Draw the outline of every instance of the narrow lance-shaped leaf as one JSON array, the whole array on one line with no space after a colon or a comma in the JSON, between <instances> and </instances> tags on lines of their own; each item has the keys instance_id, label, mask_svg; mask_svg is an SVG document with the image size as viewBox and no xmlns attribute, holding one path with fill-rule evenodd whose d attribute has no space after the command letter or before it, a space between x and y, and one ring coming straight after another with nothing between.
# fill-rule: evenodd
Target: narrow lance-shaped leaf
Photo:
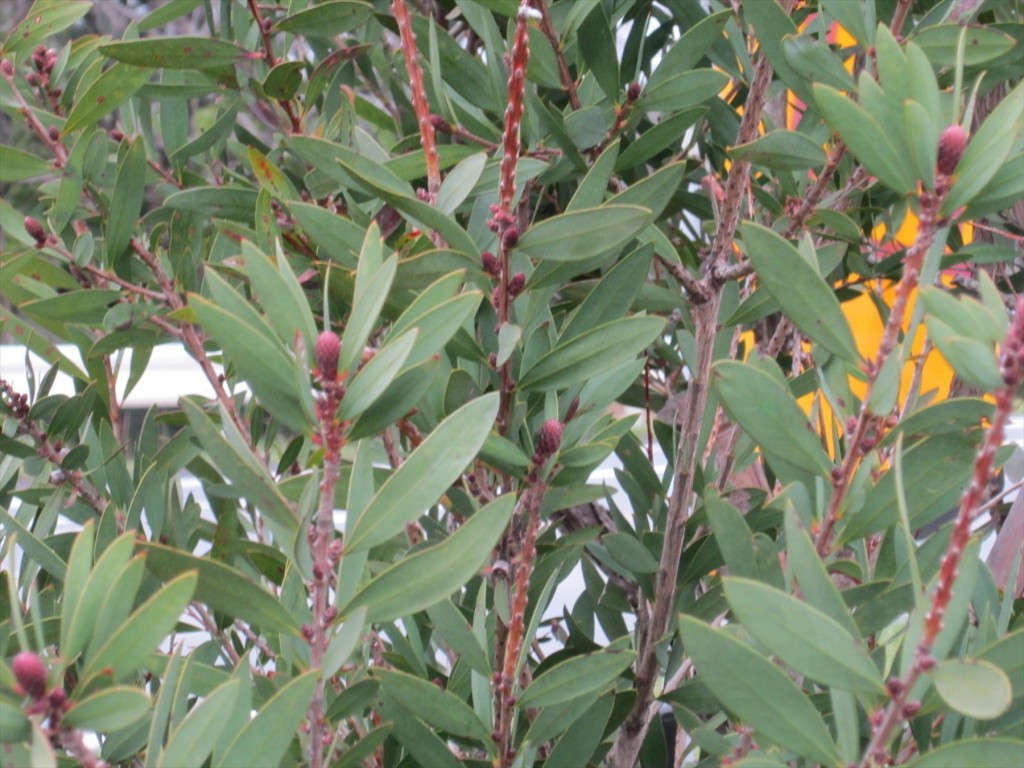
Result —
<instances>
[{"instance_id":1,"label":"narrow lance-shaped leaf","mask_svg":"<svg viewBox=\"0 0 1024 768\"><path fill-rule=\"evenodd\" d=\"M637 355L657 338L664 328L665 320L656 317L634 316L619 319L593 328L557 346L541 358L522 375L518 385L520 389L547 391L564 388L581 383Z\"/></svg>"},{"instance_id":2,"label":"narrow lance-shaped leaf","mask_svg":"<svg viewBox=\"0 0 1024 768\"><path fill-rule=\"evenodd\" d=\"M490 729L463 700L454 694L438 687L435 683L416 676L395 670L385 670L381 672L383 692L407 711L429 724L445 732L485 742L490 740Z\"/></svg>"},{"instance_id":3,"label":"narrow lance-shaped leaf","mask_svg":"<svg viewBox=\"0 0 1024 768\"><path fill-rule=\"evenodd\" d=\"M699 679L703 681L722 704L767 740L816 761L834 766L839 764L838 752L818 711L810 700L782 670L727 632L710 626L690 616L681 616L679 621L684 647L695 663Z\"/></svg>"},{"instance_id":4,"label":"narrow lance-shaped leaf","mask_svg":"<svg viewBox=\"0 0 1024 768\"><path fill-rule=\"evenodd\" d=\"M790 595L764 584L737 577L726 577L725 594L731 608L755 638L792 668L820 683L850 691L882 694L884 690L880 674L864 648L845 628L824 613Z\"/></svg>"},{"instance_id":5,"label":"narrow lance-shaped leaf","mask_svg":"<svg viewBox=\"0 0 1024 768\"><path fill-rule=\"evenodd\" d=\"M368 548L385 541L429 509L454 481L477 453L491 429L498 409L498 394L493 392L464 405L444 420L388 479L357 518L346 543L346 551Z\"/></svg>"},{"instance_id":6,"label":"narrow lance-shaped leaf","mask_svg":"<svg viewBox=\"0 0 1024 768\"><path fill-rule=\"evenodd\" d=\"M649 210L637 206L619 205L607 205L599 207L575 211L549 218L533 226L523 234L515 248L531 257L555 261L572 261L583 260L612 250L625 244L646 226L650 218Z\"/></svg>"},{"instance_id":7,"label":"narrow lance-shaped leaf","mask_svg":"<svg viewBox=\"0 0 1024 768\"><path fill-rule=\"evenodd\" d=\"M748 257L755 268L762 284L783 309L795 325L811 339L832 353L852 362L858 360L858 352L851 332L834 293L819 274L807 262L795 247L782 237L767 228L745 221L741 226L742 235Z\"/></svg>"},{"instance_id":8,"label":"narrow lance-shaped leaf","mask_svg":"<svg viewBox=\"0 0 1024 768\"><path fill-rule=\"evenodd\" d=\"M497 542L505 528L511 515L515 500L513 495L507 493L476 512L458 529L441 543L410 555L379 575L357 594L344 610L348 612L366 605L368 622L386 621L420 611L444 599L465 583L487 563L491 549Z\"/></svg>"}]
</instances>

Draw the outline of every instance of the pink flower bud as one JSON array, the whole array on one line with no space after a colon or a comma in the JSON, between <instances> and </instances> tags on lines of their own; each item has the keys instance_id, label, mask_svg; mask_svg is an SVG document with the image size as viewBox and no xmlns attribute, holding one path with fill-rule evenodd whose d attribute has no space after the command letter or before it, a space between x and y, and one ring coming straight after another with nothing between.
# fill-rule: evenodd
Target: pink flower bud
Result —
<instances>
[{"instance_id":1,"label":"pink flower bud","mask_svg":"<svg viewBox=\"0 0 1024 768\"><path fill-rule=\"evenodd\" d=\"M513 226L509 226L504 232L502 236L502 245L507 249L513 249L518 242L519 238L519 232L517 227Z\"/></svg>"},{"instance_id":2,"label":"pink flower bud","mask_svg":"<svg viewBox=\"0 0 1024 768\"><path fill-rule=\"evenodd\" d=\"M642 93L642 86L636 82L631 82L627 88L627 102L634 102L638 100Z\"/></svg>"},{"instance_id":3,"label":"pink flower bud","mask_svg":"<svg viewBox=\"0 0 1024 768\"><path fill-rule=\"evenodd\" d=\"M12 662L12 670L17 681L26 694L38 700L46 693L48 672L45 665L36 653L29 651L22 651L15 656Z\"/></svg>"},{"instance_id":4,"label":"pink flower bud","mask_svg":"<svg viewBox=\"0 0 1024 768\"><path fill-rule=\"evenodd\" d=\"M46 239L46 233L39 221L33 217L25 217L24 222L24 227L27 233L36 241L37 245L43 244Z\"/></svg>"},{"instance_id":5,"label":"pink flower bud","mask_svg":"<svg viewBox=\"0 0 1024 768\"><path fill-rule=\"evenodd\" d=\"M14 73L14 68L11 62L5 58L0 61L0 73L2 73L4 77L12 77Z\"/></svg>"},{"instance_id":6,"label":"pink flower bud","mask_svg":"<svg viewBox=\"0 0 1024 768\"><path fill-rule=\"evenodd\" d=\"M125 134L117 128L109 130L109 134L110 138L116 142L120 142L125 138Z\"/></svg>"},{"instance_id":7,"label":"pink flower bud","mask_svg":"<svg viewBox=\"0 0 1024 768\"><path fill-rule=\"evenodd\" d=\"M936 166L939 174L952 175L958 164L967 145L967 134L961 125L953 124L945 129L940 136L939 140Z\"/></svg>"},{"instance_id":8,"label":"pink flower bud","mask_svg":"<svg viewBox=\"0 0 1024 768\"><path fill-rule=\"evenodd\" d=\"M525 286L525 281L526 279L524 273L520 272L512 276L508 285L508 294L513 298L519 295Z\"/></svg>"},{"instance_id":9,"label":"pink flower bud","mask_svg":"<svg viewBox=\"0 0 1024 768\"><path fill-rule=\"evenodd\" d=\"M500 275L500 265L497 259L493 253L488 251L481 254L481 262L484 272L492 277L496 277Z\"/></svg>"},{"instance_id":10,"label":"pink flower bud","mask_svg":"<svg viewBox=\"0 0 1024 768\"><path fill-rule=\"evenodd\" d=\"M912 718L917 715L921 708L921 702L917 701L912 701L905 704L902 709L902 715L906 718Z\"/></svg>"},{"instance_id":11,"label":"pink flower bud","mask_svg":"<svg viewBox=\"0 0 1024 768\"><path fill-rule=\"evenodd\" d=\"M327 330L319 335L315 347L315 360L321 378L328 381L334 381L337 376L337 370L341 347L341 340L333 331Z\"/></svg>"},{"instance_id":12,"label":"pink flower bud","mask_svg":"<svg viewBox=\"0 0 1024 768\"><path fill-rule=\"evenodd\" d=\"M447 120L442 116L438 114L431 114L429 117L430 122L436 132L443 134L451 134L451 127Z\"/></svg>"},{"instance_id":13,"label":"pink flower bud","mask_svg":"<svg viewBox=\"0 0 1024 768\"><path fill-rule=\"evenodd\" d=\"M561 443L563 428L561 422L556 419L548 419L542 426L537 441L536 453L542 460L547 458L557 452Z\"/></svg>"}]
</instances>

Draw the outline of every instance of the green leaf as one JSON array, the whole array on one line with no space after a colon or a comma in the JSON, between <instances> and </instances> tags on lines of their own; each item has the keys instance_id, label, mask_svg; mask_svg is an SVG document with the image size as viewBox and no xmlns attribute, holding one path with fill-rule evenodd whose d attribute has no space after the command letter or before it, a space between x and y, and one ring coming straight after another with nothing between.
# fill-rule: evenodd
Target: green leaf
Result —
<instances>
[{"instance_id":1,"label":"green leaf","mask_svg":"<svg viewBox=\"0 0 1024 768\"><path fill-rule=\"evenodd\" d=\"M659 336L664 328L665 322L662 318L642 316L632 316L618 319L593 328L557 345L521 375L518 386L521 390L549 391L564 388L580 383L636 356Z\"/></svg>"},{"instance_id":2,"label":"green leaf","mask_svg":"<svg viewBox=\"0 0 1024 768\"><path fill-rule=\"evenodd\" d=\"M297 35L326 38L332 38L360 27L372 16L373 8L368 3L355 0L334 0L289 15L277 22L274 29L279 32L289 32Z\"/></svg>"},{"instance_id":3,"label":"green leaf","mask_svg":"<svg viewBox=\"0 0 1024 768\"><path fill-rule=\"evenodd\" d=\"M192 597L199 577L194 573L185 573L164 585L151 597L134 611L122 625L111 630L109 638L87 662L81 676L83 682L97 675L103 675L108 667L113 680L119 680L136 671L176 624L180 615Z\"/></svg>"},{"instance_id":4,"label":"green leaf","mask_svg":"<svg viewBox=\"0 0 1024 768\"><path fill-rule=\"evenodd\" d=\"M699 121L708 111L707 107L702 106L681 111L669 117L647 130L637 139L622 151L615 164L615 171L623 171L645 162L662 152L679 146L687 130ZM592 204L598 204L600 199Z\"/></svg>"},{"instance_id":5,"label":"green leaf","mask_svg":"<svg viewBox=\"0 0 1024 768\"><path fill-rule=\"evenodd\" d=\"M529 229L520 237L516 249L532 257L554 261L579 261L612 251L624 245L638 234L649 222L650 214L647 209L636 206L619 206L605 205L600 207L576 211L547 218Z\"/></svg>"},{"instance_id":6,"label":"green leaf","mask_svg":"<svg viewBox=\"0 0 1024 768\"><path fill-rule=\"evenodd\" d=\"M64 0L57 2L50 0L36 0L23 18L10 32L4 44L2 55L6 57L24 51L30 50L46 39L68 28L87 13L92 8L93 2Z\"/></svg>"},{"instance_id":7,"label":"green leaf","mask_svg":"<svg viewBox=\"0 0 1024 768\"><path fill-rule=\"evenodd\" d=\"M649 244L640 247L626 256L601 278L565 324L559 335L559 343L565 343L600 324L607 318L615 318L625 316L642 289L650 267L654 248Z\"/></svg>"},{"instance_id":8,"label":"green leaf","mask_svg":"<svg viewBox=\"0 0 1024 768\"><path fill-rule=\"evenodd\" d=\"M678 619L684 647L696 664L698 675L723 705L767 740L812 760L833 765L840 764L837 750L821 717L811 701L782 670L727 632L710 626L692 617L683 615Z\"/></svg>"},{"instance_id":9,"label":"green leaf","mask_svg":"<svg viewBox=\"0 0 1024 768\"><path fill-rule=\"evenodd\" d=\"M786 551L789 565L804 598L808 603L824 613L840 625L853 637L859 637L858 627L851 616L845 602L817 552L807 532L799 526L796 512L791 508L786 510L785 527Z\"/></svg>"},{"instance_id":10,"label":"green leaf","mask_svg":"<svg viewBox=\"0 0 1024 768\"><path fill-rule=\"evenodd\" d=\"M965 716L981 720L990 720L998 717L1008 710L1012 702L1012 691L1010 681L1005 672L993 663L974 659L950 659L939 664L932 673L933 681L939 694L947 705L955 711Z\"/></svg>"},{"instance_id":11,"label":"green leaf","mask_svg":"<svg viewBox=\"0 0 1024 768\"><path fill-rule=\"evenodd\" d=\"M147 166L146 161L146 151L144 142L140 136L129 142L127 149L119 162L106 223L106 236L107 256L108 262L115 262L128 247L142 209L144 197Z\"/></svg>"},{"instance_id":12,"label":"green leaf","mask_svg":"<svg viewBox=\"0 0 1024 768\"><path fill-rule=\"evenodd\" d=\"M598 2L580 25L577 38L581 54L592 72L600 88L611 102L617 103L621 98L619 67L617 51L611 25L601 6Z\"/></svg>"},{"instance_id":13,"label":"green leaf","mask_svg":"<svg viewBox=\"0 0 1024 768\"><path fill-rule=\"evenodd\" d=\"M151 70L123 64L115 64L92 83L81 97L76 99L62 130L62 134L66 136L81 128L94 125L102 118L114 111L137 92L152 76Z\"/></svg>"},{"instance_id":14,"label":"green leaf","mask_svg":"<svg viewBox=\"0 0 1024 768\"><path fill-rule=\"evenodd\" d=\"M31 723L20 706L3 696L0 700L0 743L4 748L9 744L27 741L31 736Z\"/></svg>"},{"instance_id":15,"label":"green leaf","mask_svg":"<svg viewBox=\"0 0 1024 768\"><path fill-rule=\"evenodd\" d=\"M778 130L770 132L754 141L731 148L728 152L732 158L738 160L747 160L754 164L778 170L802 170L824 166L827 159L824 151L819 144L806 135L791 131Z\"/></svg>"},{"instance_id":16,"label":"green leaf","mask_svg":"<svg viewBox=\"0 0 1024 768\"><path fill-rule=\"evenodd\" d=\"M299 196L288 177L278 168L256 147L249 147L247 153L249 163L258 184L280 200L285 201L298 198Z\"/></svg>"},{"instance_id":17,"label":"green leaf","mask_svg":"<svg viewBox=\"0 0 1024 768\"><path fill-rule=\"evenodd\" d=\"M280 765L306 713L316 685L319 671L314 669L290 681L266 701L255 717L249 720L218 761L214 763L215 768L227 768L235 766Z\"/></svg>"},{"instance_id":18,"label":"green leaf","mask_svg":"<svg viewBox=\"0 0 1024 768\"><path fill-rule=\"evenodd\" d=\"M429 287L403 313L391 328L390 335L395 336L409 328L417 330L416 342L405 364L406 368L428 359L440 352L451 338L476 311L482 298L481 291L468 291L443 301L421 302Z\"/></svg>"},{"instance_id":19,"label":"green leaf","mask_svg":"<svg viewBox=\"0 0 1024 768\"><path fill-rule=\"evenodd\" d=\"M517 705L524 708L542 708L581 697L594 695L608 686L626 670L636 656L635 652L621 649L606 648L596 652L572 657L555 665L533 680L519 698Z\"/></svg>"},{"instance_id":20,"label":"green leaf","mask_svg":"<svg viewBox=\"0 0 1024 768\"><path fill-rule=\"evenodd\" d=\"M830 474L832 465L820 441L810 428L806 418L782 378L780 370L778 377L770 375L767 371L748 363L727 360L715 363L712 373L713 382L729 415L763 448L778 457L826 477Z\"/></svg>"},{"instance_id":21,"label":"green leaf","mask_svg":"<svg viewBox=\"0 0 1024 768\"><path fill-rule=\"evenodd\" d=\"M294 511L281 493L276 482L245 446L244 439L235 426L228 419L218 428L200 407L191 401L183 399L181 405L196 436L214 464L233 483L244 491L246 497L261 511L290 534L294 534L298 524Z\"/></svg>"},{"instance_id":22,"label":"green leaf","mask_svg":"<svg viewBox=\"0 0 1024 768\"><path fill-rule=\"evenodd\" d=\"M262 85L264 93L269 97L283 101L289 100L295 95L302 83L302 75L305 65L303 61L286 61L277 65L269 72Z\"/></svg>"},{"instance_id":23,"label":"green leaf","mask_svg":"<svg viewBox=\"0 0 1024 768\"><path fill-rule=\"evenodd\" d=\"M418 333L418 329L412 329L378 350L374 356L359 372L348 387L341 404L339 416L342 420L353 419L371 407L393 381L405 363L416 340Z\"/></svg>"},{"instance_id":24,"label":"green leaf","mask_svg":"<svg viewBox=\"0 0 1024 768\"><path fill-rule=\"evenodd\" d=\"M194 599L204 603L212 609L241 620L266 632L278 632L298 635L299 625L280 601L248 578L226 564L208 557L201 557L157 543L144 542L139 546L146 556L146 568L166 583L185 572L195 572L198 576Z\"/></svg>"},{"instance_id":25,"label":"green leaf","mask_svg":"<svg viewBox=\"0 0 1024 768\"><path fill-rule=\"evenodd\" d=\"M716 96L731 80L725 72L711 69L695 69L674 75L652 87L646 87L635 108L648 112L654 111L663 112L677 112L700 104Z\"/></svg>"},{"instance_id":26,"label":"green leaf","mask_svg":"<svg viewBox=\"0 0 1024 768\"><path fill-rule=\"evenodd\" d=\"M813 87L815 101L826 121L845 143L853 154L866 168L874 176L901 195L910 194L914 189L916 180L913 169L903 147L902 136L897 137L899 144L894 144L889 134L878 121L885 116L870 114L847 96L828 86L815 83Z\"/></svg>"},{"instance_id":27,"label":"green leaf","mask_svg":"<svg viewBox=\"0 0 1024 768\"><path fill-rule=\"evenodd\" d=\"M762 583L737 577L726 577L724 581L726 598L730 606L743 624L760 643L794 670L824 685L850 691L868 693L885 693L880 674L862 644L843 626L824 613L790 595Z\"/></svg>"},{"instance_id":28,"label":"green leaf","mask_svg":"<svg viewBox=\"0 0 1024 768\"><path fill-rule=\"evenodd\" d=\"M385 391L377 399L373 408L365 412L355 421L349 433L350 442L375 434L398 419L407 415L425 395L437 376L438 364L433 360L409 368L399 375Z\"/></svg>"},{"instance_id":29,"label":"green leaf","mask_svg":"<svg viewBox=\"0 0 1024 768\"><path fill-rule=\"evenodd\" d=\"M963 52L963 62L965 66L974 66L1006 54L1018 43L1011 35L989 27L969 26L955 23L919 27L911 37L914 43L922 49L934 65L941 67L947 67L958 58L961 35L965 36Z\"/></svg>"},{"instance_id":30,"label":"green leaf","mask_svg":"<svg viewBox=\"0 0 1024 768\"><path fill-rule=\"evenodd\" d=\"M679 188L688 170L686 160L667 164L633 184L610 199L607 205L633 205L648 209L653 220L660 217ZM642 231L640 239L649 239Z\"/></svg>"},{"instance_id":31,"label":"green leaf","mask_svg":"<svg viewBox=\"0 0 1024 768\"><path fill-rule=\"evenodd\" d=\"M492 427L498 406L498 394L492 393L467 403L444 420L385 482L352 526L346 548L348 552L371 547L390 538L429 509L456 479L476 455Z\"/></svg>"},{"instance_id":32,"label":"green leaf","mask_svg":"<svg viewBox=\"0 0 1024 768\"><path fill-rule=\"evenodd\" d=\"M220 218L252 224L258 195L256 190L250 188L226 187L198 187L181 190L170 195L165 199L164 204L168 208L202 214L208 217Z\"/></svg>"},{"instance_id":33,"label":"green leaf","mask_svg":"<svg viewBox=\"0 0 1024 768\"><path fill-rule=\"evenodd\" d=\"M17 537L18 546L24 553L28 557L49 573L59 579L63 579L66 572L66 565L57 553L44 541L38 537L18 520L10 515L5 509L0 509L0 518L3 522L6 530L14 533Z\"/></svg>"},{"instance_id":34,"label":"green leaf","mask_svg":"<svg viewBox=\"0 0 1024 768\"><path fill-rule=\"evenodd\" d=\"M624 532L606 533L602 538L602 542L607 549L609 554L615 561L635 574L652 573L656 572L658 568L658 562L648 549L634 536Z\"/></svg>"},{"instance_id":35,"label":"green leaf","mask_svg":"<svg viewBox=\"0 0 1024 768\"><path fill-rule=\"evenodd\" d=\"M352 308L341 340L342 344L339 366L339 372L352 372L361 360L365 345L385 303L396 272L398 257L395 253L376 269L368 255L368 248L380 249L379 231L373 224L367 232L359 263Z\"/></svg>"},{"instance_id":36,"label":"green leaf","mask_svg":"<svg viewBox=\"0 0 1024 768\"><path fill-rule=\"evenodd\" d=\"M348 613L366 605L369 622L387 621L412 614L442 601L468 581L489 561L490 552L502 534L511 516L515 501L513 494L506 494L477 511L459 528L441 543L415 552L384 571L357 594L344 610Z\"/></svg>"},{"instance_id":37,"label":"green leaf","mask_svg":"<svg viewBox=\"0 0 1024 768\"><path fill-rule=\"evenodd\" d=\"M126 728L145 717L149 712L152 701L141 689L125 686L115 686L100 691L74 703L72 707L62 719L62 723L72 728L83 730L106 733Z\"/></svg>"},{"instance_id":38,"label":"green leaf","mask_svg":"<svg viewBox=\"0 0 1024 768\"><path fill-rule=\"evenodd\" d=\"M745 222L740 226L747 256L755 268L762 285L780 305L795 325L811 339L829 351L851 362L859 360L856 344L837 298L829 286L793 245L771 230L750 222Z\"/></svg>"},{"instance_id":39,"label":"green leaf","mask_svg":"<svg viewBox=\"0 0 1024 768\"><path fill-rule=\"evenodd\" d=\"M967 766L974 768L1019 768L1024 745L1023 740L985 737L985 738L971 739L950 743L932 750L906 764L906 768L963 768Z\"/></svg>"},{"instance_id":40,"label":"green leaf","mask_svg":"<svg viewBox=\"0 0 1024 768\"><path fill-rule=\"evenodd\" d=\"M156 764L158 768L183 768L187 766L201 766L206 762L228 721L222 714L230 711L238 695L242 681L232 678L204 697L202 701L196 705L172 732Z\"/></svg>"},{"instance_id":41,"label":"green leaf","mask_svg":"<svg viewBox=\"0 0 1024 768\"><path fill-rule=\"evenodd\" d=\"M215 295L216 302L194 294L189 296L189 306L206 332L223 349L240 375L251 388L258 399L271 413L297 432L307 433L311 428L298 400L293 379L291 361L278 340L272 336L264 321L253 312L250 317L240 317L235 309L225 306L225 301L234 291L214 272L207 275L207 285L218 284L220 293Z\"/></svg>"},{"instance_id":42,"label":"green leaf","mask_svg":"<svg viewBox=\"0 0 1024 768\"><path fill-rule=\"evenodd\" d=\"M689 71L700 61L711 46L722 37L723 31L732 17L731 11L724 10L709 15L692 25L686 32L665 54L652 74L647 84L648 88L656 88L680 73Z\"/></svg>"},{"instance_id":43,"label":"green leaf","mask_svg":"<svg viewBox=\"0 0 1024 768\"><path fill-rule=\"evenodd\" d=\"M973 467L974 445L958 433L939 435L915 445L904 454L902 460L902 480L911 527L916 528L927 524L957 503L963 485L970 476ZM868 492L861 507L847 516L839 534L840 543L850 542L894 525L898 519L897 492L894 473L890 470Z\"/></svg>"},{"instance_id":44,"label":"green leaf","mask_svg":"<svg viewBox=\"0 0 1024 768\"><path fill-rule=\"evenodd\" d=\"M382 691L410 713L432 726L444 732L484 742L490 742L490 729L462 699L452 693L442 689L430 681L396 670L383 670L378 673L382 680Z\"/></svg>"},{"instance_id":45,"label":"green leaf","mask_svg":"<svg viewBox=\"0 0 1024 768\"><path fill-rule=\"evenodd\" d=\"M366 609L355 609L334 633L330 640L321 665L322 673L326 678L333 677L355 650L364 633L366 622Z\"/></svg>"},{"instance_id":46,"label":"green leaf","mask_svg":"<svg viewBox=\"0 0 1024 768\"><path fill-rule=\"evenodd\" d=\"M276 266L272 259L248 242L244 240L242 261L235 259L234 264L241 264L243 270L249 278L258 298L281 342L289 349L294 345L296 331L301 333L307 352L312 352L317 338L316 326L303 290L287 261L283 256L278 256Z\"/></svg>"},{"instance_id":47,"label":"green leaf","mask_svg":"<svg viewBox=\"0 0 1024 768\"><path fill-rule=\"evenodd\" d=\"M232 65L246 57L246 50L224 40L214 38L181 36L167 36L120 42L101 46L100 52L115 60L141 67L173 69L216 69Z\"/></svg>"},{"instance_id":48,"label":"green leaf","mask_svg":"<svg viewBox=\"0 0 1024 768\"><path fill-rule=\"evenodd\" d=\"M16 148L0 144L0 183L8 184L19 181L54 172L52 161L47 161Z\"/></svg>"},{"instance_id":49,"label":"green leaf","mask_svg":"<svg viewBox=\"0 0 1024 768\"><path fill-rule=\"evenodd\" d=\"M440 187L436 204L438 209L451 215L466 200L479 180L487 162L487 153L480 152L469 156L461 161L447 173Z\"/></svg>"}]
</instances>

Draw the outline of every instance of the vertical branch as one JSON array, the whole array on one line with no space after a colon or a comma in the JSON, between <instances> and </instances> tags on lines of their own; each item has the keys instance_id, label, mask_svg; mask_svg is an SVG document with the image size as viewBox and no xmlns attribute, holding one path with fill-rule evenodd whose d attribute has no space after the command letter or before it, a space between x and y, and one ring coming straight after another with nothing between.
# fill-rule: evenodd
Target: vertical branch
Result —
<instances>
[{"instance_id":1,"label":"vertical branch","mask_svg":"<svg viewBox=\"0 0 1024 768\"><path fill-rule=\"evenodd\" d=\"M509 768L514 761L515 752L512 746L517 670L525 639L525 617L528 604L529 583L536 555L536 543L540 522L540 506L547 488L543 471L548 459L558 451L561 443L562 423L553 419L544 423L539 434L532 467L527 480L528 484L517 505L516 518L526 514L527 522L515 568L510 623L497 676L495 695L496 704L494 737L497 745L499 768Z\"/></svg>"},{"instance_id":2,"label":"vertical branch","mask_svg":"<svg viewBox=\"0 0 1024 768\"><path fill-rule=\"evenodd\" d=\"M273 25L269 18L264 18L257 0L248 0L248 5L250 12L260 31L264 52L264 58L269 68L273 68L278 62L273 52L272 41L270 31ZM291 100L282 99L277 101L285 112L291 124L292 130L296 133L303 133L301 118L294 109Z\"/></svg>"},{"instance_id":3,"label":"vertical branch","mask_svg":"<svg viewBox=\"0 0 1024 768\"><path fill-rule=\"evenodd\" d=\"M318 438L324 450L323 475L320 486L320 501L315 521L307 533L312 559L313 579L310 588L312 600L312 626L303 627L303 633L311 647L311 668L320 669L330 640L329 630L337 611L330 603L330 579L341 556L340 539L335 544L333 515L335 488L339 478L341 453L345 441L343 424L337 421L337 413L346 389L337 374L341 343L337 335L328 329L319 336L315 350L318 374L323 391L317 402ZM325 749L324 696L326 680L321 670L308 710L310 736L309 757L310 768L323 768Z\"/></svg>"},{"instance_id":4,"label":"vertical branch","mask_svg":"<svg viewBox=\"0 0 1024 768\"><path fill-rule=\"evenodd\" d=\"M575 110L580 109L582 105L577 91L576 84L569 71L559 38L551 22L545 0L537 0L536 5L537 9L540 13L540 29L548 40L555 54L558 66L560 79L563 87L566 92L571 107Z\"/></svg>"},{"instance_id":5,"label":"vertical branch","mask_svg":"<svg viewBox=\"0 0 1024 768\"><path fill-rule=\"evenodd\" d=\"M722 293L721 284L715 281L713 267L725 263L732 248L744 195L749 179L750 163L738 160L732 165L726 185L720 223L707 265L708 271L701 283L702 292L690 297L695 304L693 317L696 328L697 358L692 380L688 387L687 409L681 426L681 443L674 462L673 487L669 500L664 543L655 580L654 600L647 606L642 599L638 615L638 652L635 668L636 703L621 727L608 759L608 765L617 768L633 768L650 723L649 705L653 696L658 670L656 647L669 629L675 611L677 574L683 546L685 527L693 497L696 465L703 417L706 408L712 359ZM744 144L756 136L772 75L772 67L762 54L755 65L737 141Z\"/></svg>"},{"instance_id":6,"label":"vertical branch","mask_svg":"<svg viewBox=\"0 0 1024 768\"><path fill-rule=\"evenodd\" d=\"M509 267L509 256L520 235L512 209L516 182L516 168L520 152L520 131L524 107L525 79L529 53L527 17L530 12L529 0L521 0L516 20L508 85L508 97L502 141L502 157L500 165L498 204L492 208L494 215L488 226L497 233L499 242L497 273L498 282L494 297L499 326L509 322L511 301L515 297L509 287L513 279ZM511 394L514 384L508 361L501 366L501 386L498 425L503 434L507 429L509 412L511 408Z\"/></svg>"},{"instance_id":7,"label":"vertical branch","mask_svg":"<svg viewBox=\"0 0 1024 768\"><path fill-rule=\"evenodd\" d=\"M889 680L890 702L872 718L874 726L871 740L858 767L865 768L891 764L888 745L895 727L901 722L914 716L920 709L920 702L910 700L910 695L919 677L934 668L936 661L931 652L935 641L943 626L944 614L950 602L964 552L970 537L972 522L985 504L988 484L992 476L995 455L1004 442L1005 426L1012 412L1014 399L1018 389L1024 381L1024 298L1017 301L1013 320L1001 352L1001 370L1004 386L995 392L996 405L991 424L977 454L970 484L962 497L956 521L939 570L938 579L911 668L903 678Z\"/></svg>"},{"instance_id":8,"label":"vertical branch","mask_svg":"<svg viewBox=\"0 0 1024 768\"><path fill-rule=\"evenodd\" d=\"M841 465L833 470L833 492L815 542L818 553L823 556L829 551L832 534L848 489L861 460L875 445L883 424L871 408L871 401L881 370L897 344L910 300L918 286L925 257L933 243L936 231L945 224L938 215L951 185L951 177L968 140L958 124L945 129L940 139L935 192L921 192L919 199L919 222L917 238L904 257L903 274L896 288L895 296L877 353L873 360L865 362L864 368L868 378L866 391L848 440L848 450Z\"/></svg>"},{"instance_id":9,"label":"vertical branch","mask_svg":"<svg viewBox=\"0 0 1024 768\"><path fill-rule=\"evenodd\" d=\"M404 0L392 0L392 10L399 29L404 60L410 83L413 106L416 116L426 163L427 179L427 201L431 206L436 204L441 181L435 128L426 94L422 67L419 62L416 40L409 13ZM439 247L443 247L444 243L439 234L431 230L431 240Z\"/></svg>"}]
</instances>

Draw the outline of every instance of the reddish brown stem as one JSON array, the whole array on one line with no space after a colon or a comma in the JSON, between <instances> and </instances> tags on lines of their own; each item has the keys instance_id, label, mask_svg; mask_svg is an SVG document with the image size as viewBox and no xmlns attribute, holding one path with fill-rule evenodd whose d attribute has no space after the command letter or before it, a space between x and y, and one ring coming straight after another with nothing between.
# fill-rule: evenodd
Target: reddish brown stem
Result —
<instances>
[{"instance_id":1,"label":"reddish brown stem","mask_svg":"<svg viewBox=\"0 0 1024 768\"><path fill-rule=\"evenodd\" d=\"M962 497L956 521L939 570L938 580L911 667L903 679L890 683L891 700L882 712L859 766L865 768L889 764L889 745L894 728L901 722L912 716L916 705L908 700L918 679L935 665L935 660L931 654L934 643L942 629L944 616L950 602L966 546L970 538L972 522L985 504L988 486L994 471L994 459L1004 440L1005 426L1012 412L1014 400L1018 389L1024 381L1024 299L1019 299L1001 356L1001 372L1005 386L995 392L996 405L991 424L976 456L971 482Z\"/></svg>"},{"instance_id":2,"label":"reddish brown stem","mask_svg":"<svg viewBox=\"0 0 1024 768\"><path fill-rule=\"evenodd\" d=\"M392 0L392 11L398 26L406 69L410 82L413 106L416 116L426 163L427 177L427 201L432 205L436 204L441 181L435 129L431 117L430 107L427 98L422 67L420 66L415 36L410 16L404 0ZM443 247L443 242L437 234L432 232L432 238L438 247Z\"/></svg>"},{"instance_id":3,"label":"reddish brown stem","mask_svg":"<svg viewBox=\"0 0 1024 768\"><path fill-rule=\"evenodd\" d=\"M257 0L248 0L248 6L251 14L260 31L262 44L264 49L263 56L269 68L273 68L278 62L273 52L272 38L270 33L271 25L270 21L263 16ZM300 116L295 111L290 100L277 100L279 104L285 112L290 122L293 132L301 134L303 130Z\"/></svg>"},{"instance_id":4,"label":"reddish brown stem","mask_svg":"<svg viewBox=\"0 0 1024 768\"><path fill-rule=\"evenodd\" d=\"M918 236L904 257L903 275L896 288L895 296L876 357L865 366L868 377L867 386L856 421L847 441L848 450L841 464L833 473L833 492L816 538L816 547L819 555L824 556L830 549L832 535L848 490L860 461L871 450L871 446L877 439L868 443L865 439L872 428L881 431L881 421L872 410L871 401L880 372L897 344L910 299L918 286L925 257L931 247L940 224L939 213L948 188L948 179L940 180L936 193L921 193Z\"/></svg>"}]
</instances>

